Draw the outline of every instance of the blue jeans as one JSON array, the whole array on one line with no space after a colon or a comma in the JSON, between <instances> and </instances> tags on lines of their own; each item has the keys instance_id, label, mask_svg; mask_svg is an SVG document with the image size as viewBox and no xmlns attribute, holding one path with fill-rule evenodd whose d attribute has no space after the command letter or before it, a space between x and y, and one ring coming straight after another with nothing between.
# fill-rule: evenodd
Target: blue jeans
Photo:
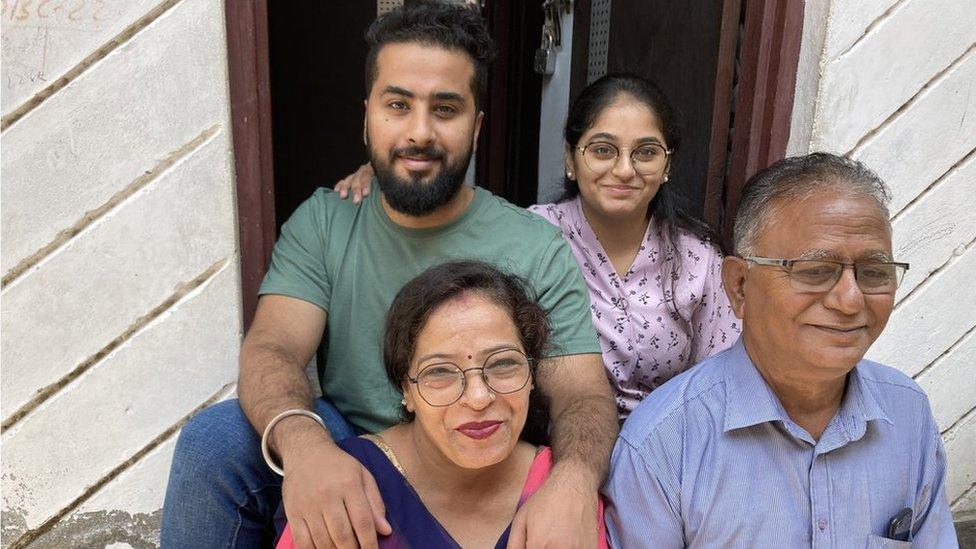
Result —
<instances>
[{"instance_id":1,"label":"blue jeans","mask_svg":"<svg viewBox=\"0 0 976 549\"><path fill-rule=\"evenodd\" d=\"M281 500L281 479L264 464L260 449L260 440L235 399L222 402L200 412L183 427L176 445L163 510L161 538L161 546L165 549L244 547L272 547L276 535L273 518ZM357 435L355 427L328 401L318 397L315 402L315 411L324 421L335 441Z\"/></svg>"}]
</instances>

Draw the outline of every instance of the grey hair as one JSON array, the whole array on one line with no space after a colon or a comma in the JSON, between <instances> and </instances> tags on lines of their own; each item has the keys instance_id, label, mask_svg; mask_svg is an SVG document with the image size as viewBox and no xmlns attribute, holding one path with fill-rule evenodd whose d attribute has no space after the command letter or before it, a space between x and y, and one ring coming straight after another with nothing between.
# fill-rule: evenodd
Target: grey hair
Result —
<instances>
[{"instance_id":1,"label":"grey hair","mask_svg":"<svg viewBox=\"0 0 976 549\"><path fill-rule=\"evenodd\" d=\"M739 204L734 225L734 252L741 257L755 255L755 245L763 229L769 224L775 211L775 203L781 200L792 201L801 201L827 190L834 190L855 198L868 198L874 200L890 228L888 204L891 197L888 187L880 177L860 161L828 153L819 152L782 159L752 176L746 184Z\"/></svg>"}]
</instances>

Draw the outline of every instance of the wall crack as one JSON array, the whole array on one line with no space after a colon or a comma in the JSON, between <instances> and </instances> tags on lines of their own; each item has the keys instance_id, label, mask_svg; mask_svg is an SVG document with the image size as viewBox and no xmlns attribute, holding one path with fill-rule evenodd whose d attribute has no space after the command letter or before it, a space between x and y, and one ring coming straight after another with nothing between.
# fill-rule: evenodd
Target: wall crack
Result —
<instances>
[{"instance_id":1,"label":"wall crack","mask_svg":"<svg viewBox=\"0 0 976 549\"><path fill-rule=\"evenodd\" d=\"M8 128L21 119L81 75L90 67L120 47L180 2L182 0L165 0L159 4L81 61L63 75L19 106L0 118L0 132L5 132Z\"/></svg>"},{"instance_id":2,"label":"wall crack","mask_svg":"<svg viewBox=\"0 0 976 549\"><path fill-rule=\"evenodd\" d=\"M168 311L189 297L196 290L212 279L230 263L229 257L216 262L194 278L178 285L173 293L161 303L136 320L118 336L55 382L39 390L33 398L13 413L0 424L0 434L6 434L9 429L18 423L65 387L99 363L107 356L131 339Z\"/></svg>"},{"instance_id":3,"label":"wall crack","mask_svg":"<svg viewBox=\"0 0 976 549\"><path fill-rule=\"evenodd\" d=\"M63 519L126 470L177 433L190 418L203 409L223 399L231 393L235 385L233 382L224 386L207 400L164 431L150 442L103 477L87 488L82 494L35 529L29 530L9 545L9 549L19 549L25 547L53 528Z\"/></svg>"},{"instance_id":4,"label":"wall crack","mask_svg":"<svg viewBox=\"0 0 976 549\"><path fill-rule=\"evenodd\" d=\"M113 211L128 199L157 179L182 160L200 148L220 131L219 123L208 128L178 149L170 153L159 163L138 177L100 206L88 212L70 227L59 232L52 241L21 261L7 272L0 281L0 290L5 289L31 269L61 248L90 226Z\"/></svg>"},{"instance_id":5,"label":"wall crack","mask_svg":"<svg viewBox=\"0 0 976 549\"><path fill-rule=\"evenodd\" d=\"M967 56L976 50L976 43L972 43L960 56L955 59L946 67L941 70L933 76L910 98L875 127L861 137L851 150L844 154L847 156L853 156L857 154L880 133L889 126L906 111L919 101L926 93L930 89L936 86L947 77L947 75L960 65Z\"/></svg>"}]
</instances>

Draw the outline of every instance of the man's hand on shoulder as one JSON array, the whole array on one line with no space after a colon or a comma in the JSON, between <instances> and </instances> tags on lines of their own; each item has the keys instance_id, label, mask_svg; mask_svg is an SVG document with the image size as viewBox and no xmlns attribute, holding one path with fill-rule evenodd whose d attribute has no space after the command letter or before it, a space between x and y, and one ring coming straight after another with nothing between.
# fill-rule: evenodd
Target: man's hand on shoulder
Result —
<instances>
[{"instance_id":1,"label":"man's hand on shoulder","mask_svg":"<svg viewBox=\"0 0 976 549\"><path fill-rule=\"evenodd\" d=\"M391 529L385 518L385 509L375 480L360 462L340 449L318 425L308 421L303 430L292 430L278 442L285 472L282 488L283 504L295 543L300 548L374 548L378 547L377 534L390 535Z\"/></svg>"},{"instance_id":2,"label":"man's hand on shoulder","mask_svg":"<svg viewBox=\"0 0 976 549\"><path fill-rule=\"evenodd\" d=\"M599 496L594 487L596 481L583 469L556 466L542 487L525 502L514 519L508 545L508 549L529 548L570 548L591 549L598 547L600 526L598 512Z\"/></svg>"}]
</instances>

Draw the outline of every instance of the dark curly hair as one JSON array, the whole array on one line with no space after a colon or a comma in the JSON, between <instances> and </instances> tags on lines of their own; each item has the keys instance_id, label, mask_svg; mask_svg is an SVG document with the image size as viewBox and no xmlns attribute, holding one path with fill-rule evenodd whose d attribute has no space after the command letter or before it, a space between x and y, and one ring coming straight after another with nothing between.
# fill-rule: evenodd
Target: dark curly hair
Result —
<instances>
[{"instance_id":1,"label":"dark curly hair","mask_svg":"<svg viewBox=\"0 0 976 549\"><path fill-rule=\"evenodd\" d=\"M508 312L517 330L523 350L529 359L534 378L538 361L544 357L549 345L550 327L546 313L535 300L529 286L517 276L505 273L486 263L475 261L459 261L441 264L430 268L404 285L396 296L387 315L383 353L387 376L392 385L402 393L403 383L415 354L417 341L430 316L444 304L461 295L470 292L480 295ZM547 403L537 387L531 391L527 421L520 438L536 444L543 444L547 439L548 422ZM401 408L402 420L413 421L413 414Z\"/></svg>"},{"instance_id":2,"label":"dark curly hair","mask_svg":"<svg viewBox=\"0 0 976 549\"><path fill-rule=\"evenodd\" d=\"M489 66L494 56L493 43L483 20L475 9L444 1L428 0L415 2L393 10L379 17L370 25L365 34L368 50L366 61L366 89L368 95L377 77L377 56L384 45L394 43L416 43L428 46L434 46L449 50L461 50L469 56L475 69L471 87L477 107L481 106L487 94Z\"/></svg>"}]
</instances>

